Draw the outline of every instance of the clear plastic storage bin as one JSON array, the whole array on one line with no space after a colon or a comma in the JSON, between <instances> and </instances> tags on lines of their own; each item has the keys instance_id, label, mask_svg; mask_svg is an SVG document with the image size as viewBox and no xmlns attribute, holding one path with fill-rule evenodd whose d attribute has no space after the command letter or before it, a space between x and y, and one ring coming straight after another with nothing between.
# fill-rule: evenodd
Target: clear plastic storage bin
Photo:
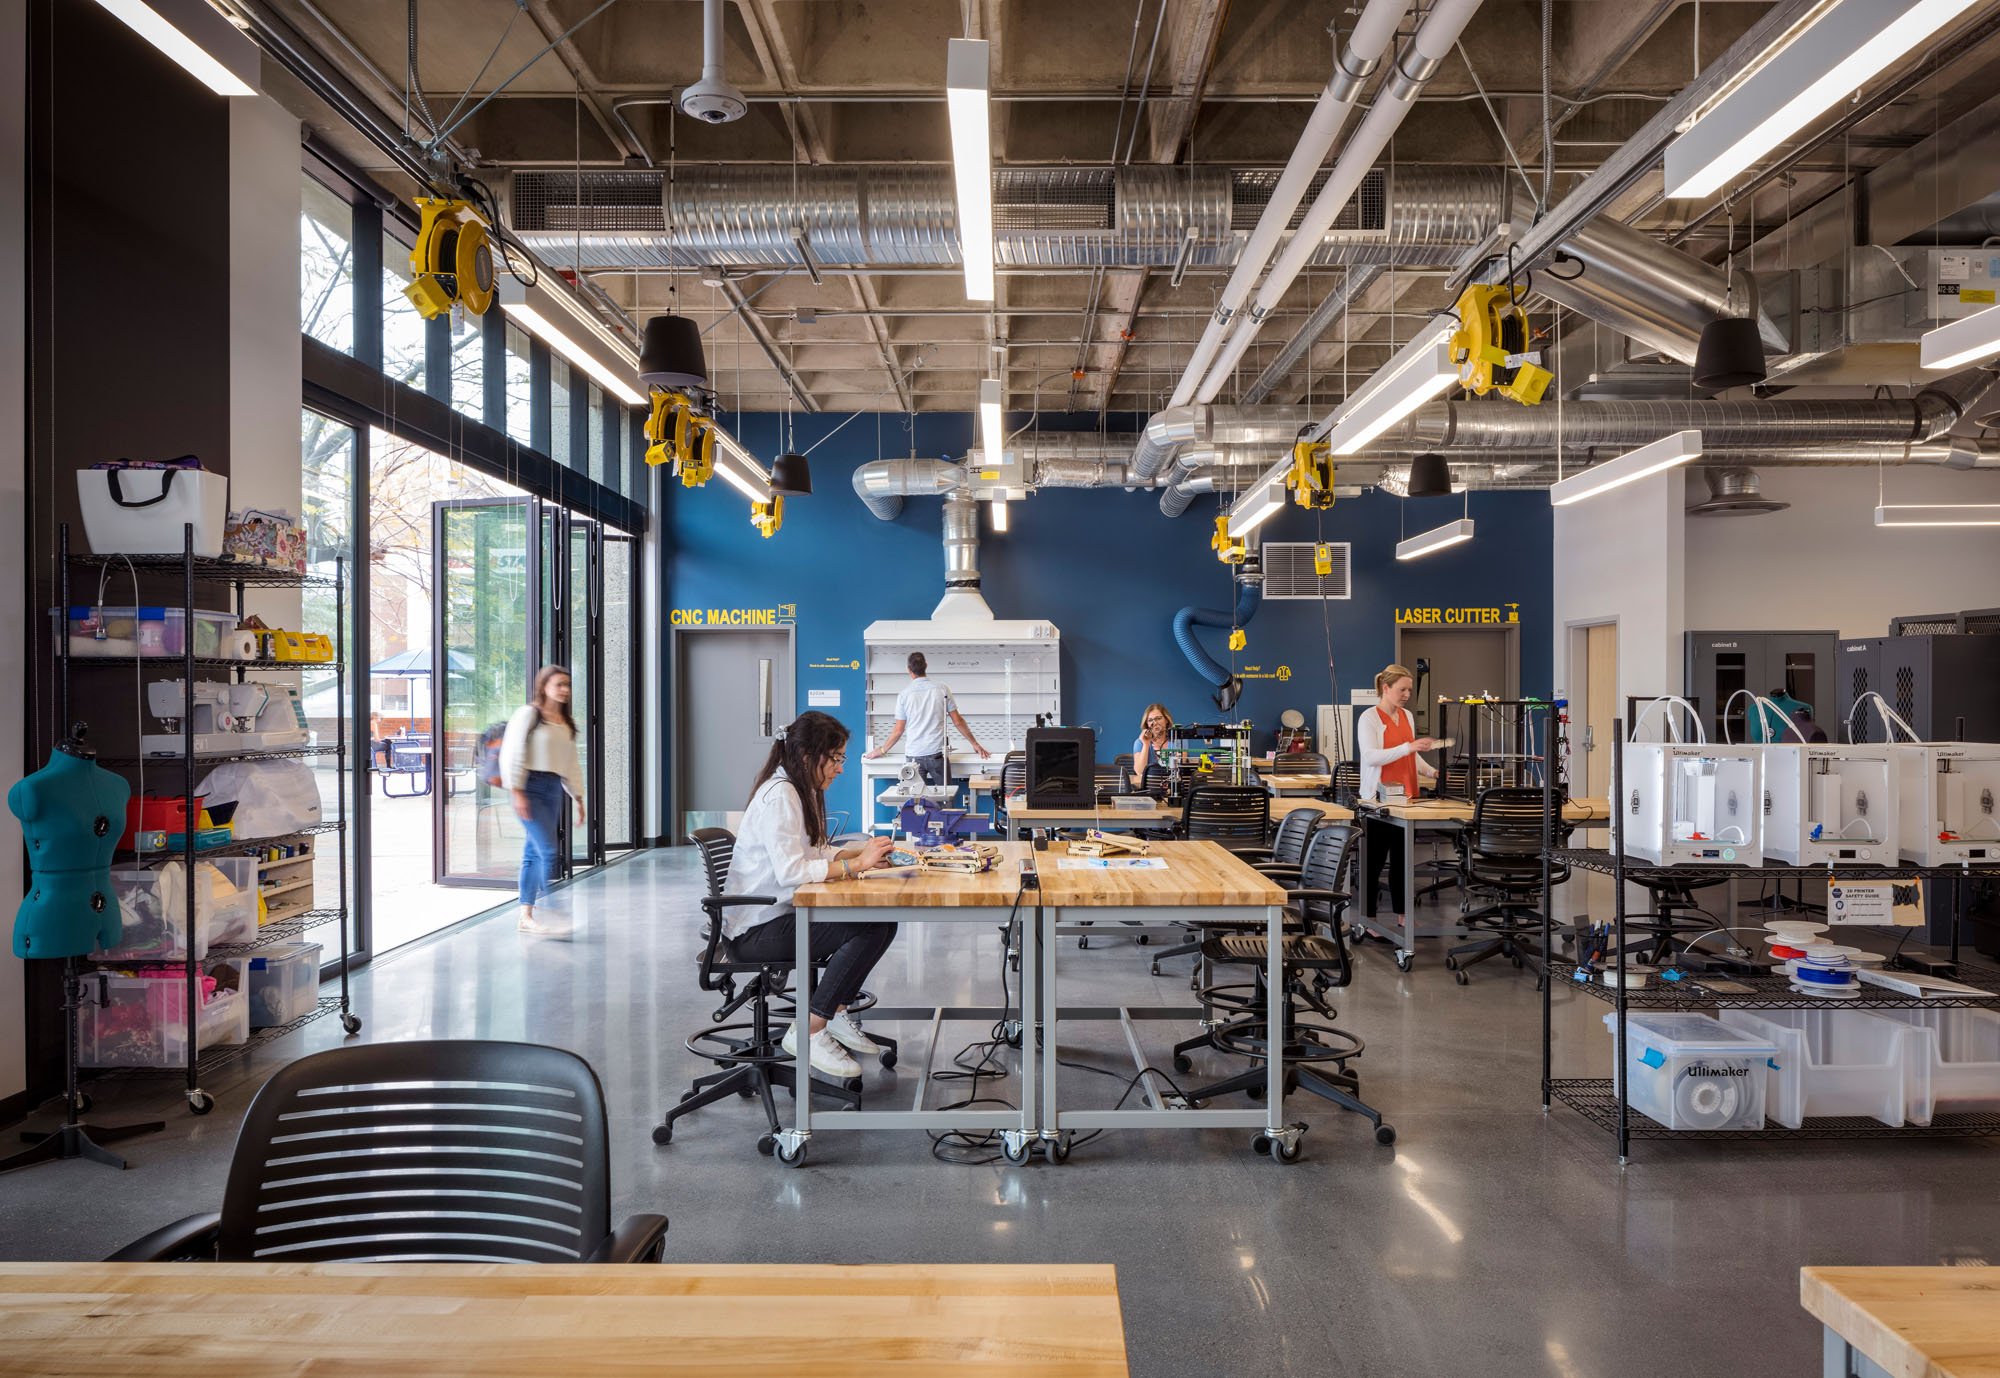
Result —
<instances>
[{"instance_id":1,"label":"clear plastic storage bin","mask_svg":"<svg viewBox=\"0 0 2000 1378\"><path fill-rule=\"evenodd\" d=\"M1776 1066L1766 1069L1766 1114L1776 1123L1796 1130L1806 1118L1867 1117L1890 1126L1929 1122L1931 1115L1931 1078L1927 1041L1908 1025L1867 1011L1830 1008L1747 1010L1723 1008L1718 1015L1723 1024L1772 1043L1777 1047Z\"/></svg>"},{"instance_id":2,"label":"clear plastic storage bin","mask_svg":"<svg viewBox=\"0 0 2000 1378\"><path fill-rule=\"evenodd\" d=\"M1615 1053L1616 1011L1604 1015L1604 1023L1613 1036L1614 1086L1621 1076L1630 1076L1630 1106L1672 1130L1745 1130L1764 1127L1766 1084L1764 1072L1778 1055L1775 1045L1701 1015L1651 1012L1628 1014L1626 1066L1618 1068Z\"/></svg>"},{"instance_id":3,"label":"clear plastic storage bin","mask_svg":"<svg viewBox=\"0 0 2000 1378\"><path fill-rule=\"evenodd\" d=\"M97 1004L98 977L86 979L87 1002L78 1014L79 1065L83 1067L179 1067L187 1061L186 982L180 979L104 974L105 1004ZM237 975L238 989L217 990L198 1008L197 1049L247 1042L249 1035L249 998L240 987L240 967L229 967ZM212 975L223 968L210 967Z\"/></svg>"},{"instance_id":4,"label":"clear plastic storage bin","mask_svg":"<svg viewBox=\"0 0 2000 1378\"><path fill-rule=\"evenodd\" d=\"M156 867L120 866L111 869L112 884L120 903L124 932L116 947L92 955L101 960L153 960L183 957L187 951L185 863L175 860ZM194 956L205 957L213 946L251 942L258 932L259 866L255 857L213 857L196 861L196 922L194 926Z\"/></svg>"},{"instance_id":5,"label":"clear plastic storage bin","mask_svg":"<svg viewBox=\"0 0 2000 1378\"><path fill-rule=\"evenodd\" d=\"M2000 1112L2000 1013L1976 1007L1884 1009L1881 1015L1914 1027L1922 1042L1923 1055L1928 1064L1931 1096L1935 1112ZM1915 1123L1929 1124L1929 1113L1920 1118L1913 1106L1908 1117Z\"/></svg>"},{"instance_id":6,"label":"clear plastic storage bin","mask_svg":"<svg viewBox=\"0 0 2000 1378\"><path fill-rule=\"evenodd\" d=\"M322 945L315 943L276 944L258 951L247 960L250 1004L249 1023L252 1028L281 1026L311 1014L318 999Z\"/></svg>"},{"instance_id":7,"label":"clear plastic storage bin","mask_svg":"<svg viewBox=\"0 0 2000 1378\"><path fill-rule=\"evenodd\" d=\"M74 605L70 608L67 623L70 655L79 658L131 657L172 657L186 654L186 609L155 606ZM194 614L194 655L211 658L224 656L238 620L233 613L197 609ZM52 618L59 615L60 609L51 609Z\"/></svg>"}]
</instances>

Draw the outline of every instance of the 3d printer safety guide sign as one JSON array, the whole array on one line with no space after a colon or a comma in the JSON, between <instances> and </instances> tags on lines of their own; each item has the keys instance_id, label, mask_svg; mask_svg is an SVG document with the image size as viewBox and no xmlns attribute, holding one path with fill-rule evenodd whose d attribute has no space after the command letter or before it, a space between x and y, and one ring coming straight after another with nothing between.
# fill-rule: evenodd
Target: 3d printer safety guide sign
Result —
<instances>
[{"instance_id":1,"label":"3d printer safety guide sign","mask_svg":"<svg viewBox=\"0 0 2000 1378\"><path fill-rule=\"evenodd\" d=\"M746 627L792 625L796 620L796 604L783 604L764 608L674 608L670 614L670 625L677 627Z\"/></svg>"}]
</instances>

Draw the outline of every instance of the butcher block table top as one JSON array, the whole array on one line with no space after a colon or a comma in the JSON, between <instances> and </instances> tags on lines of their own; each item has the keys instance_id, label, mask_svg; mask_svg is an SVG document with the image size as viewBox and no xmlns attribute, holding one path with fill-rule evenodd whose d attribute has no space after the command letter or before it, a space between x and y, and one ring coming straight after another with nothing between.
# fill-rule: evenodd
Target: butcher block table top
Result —
<instances>
[{"instance_id":1,"label":"butcher block table top","mask_svg":"<svg viewBox=\"0 0 2000 1378\"><path fill-rule=\"evenodd\" d=\"M1834 1333L1896 1378L2000 1378L2000 1267L1807 1267L1800 1270L1801 1304Z\"/></svg>"},{"instance_id":2,"label":"butcher block table top","mask_svg":"<svg viewBox=\"0 0 2000 1378\"><path fill-rule=\"evenodd\" d=\"M1147 855L1166 860L1166 869L1064 869L1059 862L1069 851L1066 843L1052 843L1039 864L1044 903L1065 907L1266 906L1286 903L1286 891L1217 844L1209 841L1165 841L1150 843Z\"/></svg>"},{"instance_id":3,"label":"butcher block table top","mask_svg":"<svg viewBox=\"0 0 2000 1378\"><path fill-rule=\"evenodd\" d=\"M865 1377L904 1372L1094 1378L1128 1374L1115 1271L1110 1265L607 1265L23 1264L0 1264L0 1375L142 1375L146 1378L238 1378L306 1372L386 1378L545 1378L557 1374Z\"/></svg>"},{"instance_id":4,"label":"butcher block table top","mask_svg":"<svg viewBox=\"0 0 2000 1378\"><path fill-rule=\"evenodd\" d=\"M794 906L817 910L847 908L877 908L891 906L935 908L985 908L1010 906L1020 888L1020 861L1032 854L1031 844L1024 842L997 842L1001 855L994 867L983 873L918 872L915 868L885 868L864 878L831 881L800 886L794 894Z\"/></svg>"}]
</instances>

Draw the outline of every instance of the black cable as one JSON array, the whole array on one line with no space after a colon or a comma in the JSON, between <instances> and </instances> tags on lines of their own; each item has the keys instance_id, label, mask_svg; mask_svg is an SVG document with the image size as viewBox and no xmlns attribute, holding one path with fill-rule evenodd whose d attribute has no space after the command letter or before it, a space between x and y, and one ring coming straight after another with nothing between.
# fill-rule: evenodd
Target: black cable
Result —
<instances>
[{"instance_id":1,"label":"black cable","mask_svg":"<svg viewBox=\"0 0 2000 1378\"><path fill-rule=\"evenodd\" d=\"M1001 931L1000 978L1003 997L1001 1020L990 1027L988 1038L966 1044L952 1059L953 1069L933 1073L933 1082L970 1082L968 1097L936 1107L940 1112L980 1105L993 1105L1008 1109L1021 1108L1002 1097L987 1097L979 1095L981 1079L1005 1076L1008 1069L999 1061L1001 1048L1009 1045L1005 1014L1012 1000L1008 978L1010 937L1028 886L1023 878ZM1004 1131L987 1130L982 1132L960 1131L929 1132L932 1156L941 1161L963 1165L987 1165L1004 1159L1003 1153L990 1152ZM970 1063L965 1060L977 1051L978 1056ZM1029 1012L1021 1010L1024 1022ZM982 1155L968 1158L967 1153Z\"/></svg>"}]
</instances>

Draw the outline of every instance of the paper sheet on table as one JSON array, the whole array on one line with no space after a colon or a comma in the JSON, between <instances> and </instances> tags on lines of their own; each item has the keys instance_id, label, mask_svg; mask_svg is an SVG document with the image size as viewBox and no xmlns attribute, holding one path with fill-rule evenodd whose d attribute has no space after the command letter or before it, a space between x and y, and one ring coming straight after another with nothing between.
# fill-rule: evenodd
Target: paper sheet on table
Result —
<instances>
[{"instance_id":1,"label":"paper sheet on table","mask_svg":"<svg viewBox=\"0 0 2000 1378\"><path fill-rule=\"evenodd\" d=\"M1101 857L1097 858L1064 856L1058 859L1058 867L1062 870L1168 870L1168 862L1162 857Z\"/></svg>"}]
</instances>

